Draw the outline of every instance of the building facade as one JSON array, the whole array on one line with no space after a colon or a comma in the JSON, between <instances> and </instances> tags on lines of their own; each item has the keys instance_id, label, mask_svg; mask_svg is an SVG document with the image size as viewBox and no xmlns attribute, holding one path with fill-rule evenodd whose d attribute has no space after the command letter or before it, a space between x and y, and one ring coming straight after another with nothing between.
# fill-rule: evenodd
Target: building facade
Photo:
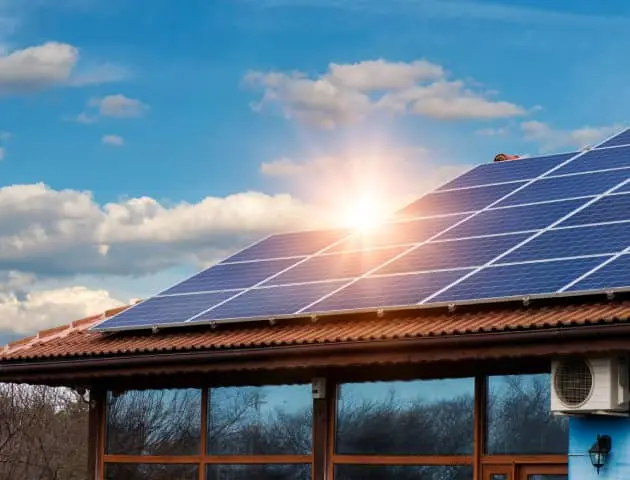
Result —
<instances>
[{"instance_id":1,"label":"building facade","mask_svg":"<svg viewBox=\"0 0 630 480\"><path fill-rule=\"evenodd\" d=\"M313 322L306 320L167 330L153 333L127 332L105 334L88 331L90 327L116 311L44 332L6 346L0 358L0 380L90 390L89 479L126 480L144 479L165 480L282 480L379 480L384 479L461 480L520 480L611 479L630 478L626 460L630 423L626 417L589 416L579 417L558 416L550 413L551 360L560 357L627 354L630 337L630 301L608 298L539 300L528 305L509 303L380 315L350 315ZM588 452L598 435L612 438L612 449L598 473Z\"/></svg>"}]
</instances>

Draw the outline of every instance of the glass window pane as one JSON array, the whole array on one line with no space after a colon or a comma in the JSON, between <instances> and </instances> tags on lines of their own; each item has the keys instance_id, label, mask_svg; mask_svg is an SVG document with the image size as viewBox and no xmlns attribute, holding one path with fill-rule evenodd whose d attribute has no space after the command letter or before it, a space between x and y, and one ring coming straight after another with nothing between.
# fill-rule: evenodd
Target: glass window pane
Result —
<instances>
[{"instance_id":1,"label":"glass window pane","mask_svg":"<svg viewBox=\"0 0 630 480\"><path fill-rule=\"evenodd\" d=\"M148 479L155 480L198 480L198 465L168 464L119 464L111 463L105 465L105 480L144 480Z\"/></svg>"},{"instance_id":2,"label":"glass window pane","mask_svg":"<svg viewBox=\"0 0 630 480\"><path fill-rule=\"evenodd\" d=\"M550 374L491 376L488 380L487 434L486 449L488 454L566 454L568 450L568 422L567 417L553 415L550 411Z\"/></svg>"},{"instance_id":3,"label":"glass window pane","mask_svg":"<svg viewBox=\"0 0 630 480\"><path fill-rule=\"evenodd\" d=\"M193 389L179 389L165 390L133 390L118 394L107 392L107 440L106 453L111 454L140 455L199 455L200 448L201 391Z\"/></svg>"},{"instance_id":4,"label":"glass window pane","mask_svg":"<svg viewBox=\"0 0 630 480\"><path fill-rule=\"evenodd\" d=\"M390 480L394 479L399 480L473 480L473 470L472 466L464 465L442 466L406 466L393 465L389 466L381 465L336 465L335 470L335 480Z\"/></svg>"},{"instance_id":5,"label":"glass window pane","mask_svg":"<svg viewBox=\"0 0 630 480\"><path fill-rule=\"evenodd\" d=\"M311 480L311 464L297 464L293 465L281 464L262 464L238 465L234 464L228 465L220 465L208 465L206 471L206 480Z\"/></svg>"},{"instance_id":6,"label":"glass window pane","mask_svg":"<svg viewBox=\"0 0 630 480\"><path fill-rule=\"evenodd\" d=\"M251 387L231 387L210 389L208 401L208 429L207 448L208 454L217 455L305 454L310 454L312 449L312 400L311 385L298 385Z\"/></svg>"},{"instance_id":7,"label":"glass window pane","mask_svg":"<svg viewBox=\"0 0 630 480\"><path fill-rule=\"evenodd\" d=\"M424 380L401 382L377 382L344 384L340 386L337 411L336 450L339 454L416 455L472 455L473 443L474 378L454 379Z\"/></svg>"}]
</instances>

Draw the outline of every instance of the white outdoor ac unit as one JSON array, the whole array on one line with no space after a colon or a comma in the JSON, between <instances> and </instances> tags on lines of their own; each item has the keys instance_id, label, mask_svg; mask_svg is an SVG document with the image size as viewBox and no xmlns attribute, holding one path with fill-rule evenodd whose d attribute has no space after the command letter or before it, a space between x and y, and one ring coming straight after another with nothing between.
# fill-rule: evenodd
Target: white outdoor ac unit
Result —
<instances>
[{"instance_id":1,"label":"white outdoor ac unit","mask_svg":"<svg viewBox=\"0 0 630 480\"><path fill-rule=\"evenodd\" d=\"M556 359L552 361L551 382L551 411L557 414L568 414L583 415L588 414L611 415L627 415L630 398L628 357L609 356L611 357L576 357Z\"/></svg>"}]
</instances>

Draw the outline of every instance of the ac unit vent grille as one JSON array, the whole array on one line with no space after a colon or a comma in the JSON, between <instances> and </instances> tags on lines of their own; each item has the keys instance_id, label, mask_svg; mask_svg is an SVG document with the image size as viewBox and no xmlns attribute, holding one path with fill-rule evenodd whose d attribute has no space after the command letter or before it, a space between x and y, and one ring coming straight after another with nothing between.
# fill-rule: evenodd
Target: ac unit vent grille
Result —
<instances>
[{"instance_id":1,"label":"ac unit vent grille","mask_svg":"<svg viewBox=\"0 0 630 480\"><path fill-rule=\"evenodd\" d=\"M593 384L593 374L587 361L580 359L570 359L559 362L555 373L554 386L558 397L566 406L573 407L578 407L588 400L592 390Z\"/></svg>"}]
</instances>

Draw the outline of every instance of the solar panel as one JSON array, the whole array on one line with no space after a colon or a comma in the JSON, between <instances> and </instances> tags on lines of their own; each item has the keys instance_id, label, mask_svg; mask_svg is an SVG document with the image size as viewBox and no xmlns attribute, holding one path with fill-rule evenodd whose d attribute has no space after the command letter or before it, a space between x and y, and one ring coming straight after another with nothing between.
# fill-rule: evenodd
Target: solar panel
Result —
<instances>
[{"instance_id":1,"label":"solar panel","mask_svg":"<svg viewBox=\"0 0 630 480\"><path fill-rule=\"evenodd\" d=\"M386 308L416 308L450 303L498 300L540 295L552 295L630 287L630 146L596 147L588 151L480 165L407 206L373 231L334 229L279 234L269 236L205 270L93 327L102 331L190 325L378 310ZM630 138L629 130L610 140L624 146Z\"/></svg>"},{"instance_id":2,"label":"solar panel","mask_svg":"<svg viewBox=\"0 0 630 480\"><path fill-rule=\"evenodd\" d=\"M627 129L609 140L605 142L600 146L601 148L621 146L624 145L630 145L630 129Z\"/></svg>"},{"instance_id":3,"label":"solar panel","mask_svg":"<svg viewBox=\"0 0 630 480\"><path fill-rule=\"evenodd\" d=\"M546 227L555 220L564 216L584 204L586 200L569 200L556 202L504 208L489 209L475 216L468 219L457 226L439 235L438 239L450 239L499 234L514 232L539 230Z\"/></svg>"},{"instance_id":4,"label":"solar panel","mask_svg":"<svg viewBox=\"0 0 630 480\"><path fill-rule=\"evenodd\" d=\"M628 287L630 275L630 254L624 254L617 257L597 270L568 288L567 291L601 291L623 287Z\"/></svg>"},{"instance_id":5,"label":"solar panel","mask_svg":"<svg viewBox=\"0 0 630 480\"><path fill-rule=\"evenodd\" d=\"M527 238L528 234L513 234L489 237L479 237L466 239L428 242L413 250L409 251L392 262L376 270L374 275L428 271L481 266L502 252L514 246Z\"/></svg>"},{"instance_id":6,"label":"solar panel","mask_svg":"<svg viewBox=\"0 0 630 480\"><path fill-rule=\"evenodd\" d=\"M531 158L525 158L516 162L496 162L480 165L442 186L438 190L461 188L534 179L554 167L576 155L578 152Z\"/></svg>"},{"instance_id":7,"label":"solar panel","mask_svg":"<svg viewBox=\"0 0 630 480\"><path fill-rule=\"evenodd\" d=\"M348 230L314 230L308 231L273 235L264 239L226 259L224 262L230 262L260 260L287 257L294 257L305 256L313 254L334 242L342 238L348 234Z\"/></svg>"},{"instance_id":8,"label":"solar panel","mask_svg":"<svg viewBox=\"0 0 630 480\"><path fill-rule=\"evenodd\" d=\"M602 262L603 258L582 258L580 259L566 259L550 261L492 266L484 269L446 290L432 299L435 302L450 302L466 300L476 300L490 298L523 297L533 295L554 293L575 278L590 270Z\"/></svg>"},{"instance_id":9,"label":"solar panel","mask_svg":"<svg viewBox=\"0 0 630 480\"><path fill-rule=\"evenodd\" d=\"M563 199L598 195L630 177L630 168L621 170L616 170L597 172L590 174L579 174L542 179L526 187L498 204L498 206L506 206L550 201Z\"/></svg>"},{"instance_id":10,"label":"solar panel","mask_svg":"<svg viewBox=\"0 0 630 480\"><path fill-rule=\"evenodd\" d=\"M404 208L399 212L399 216L404 217L424 217L456 213L476 211L481 209L491 204L509 193L525 183L526 182L513 182L515 183L493 185L460 190L438 191L428 194Z\"/></svg>"},{"instance_id":11,"label":"solar panel","mask_svg":"<svg viewBox=\"0 0 630 480\"><path fill-rule=\"evenodd\" d=\"M612 195L600 198L595 202L591 204L586 208L562 222L563 226L590 224L597 223L621 221L630 219L630 194L624 194L622 195Z\"/></svg>"},{"instance_id":12,"label":"solar panel","mask_svg":"<svg viewBox=\"0 0 630 480\"><path fill-rule=\"evenodd\" d=\"M559 169L554 173L557 175L588 172L619 168L626 168L630 167L630 146L622 147L610 149L596 149L590 151Z\"/></svg>"}]
</instances>

